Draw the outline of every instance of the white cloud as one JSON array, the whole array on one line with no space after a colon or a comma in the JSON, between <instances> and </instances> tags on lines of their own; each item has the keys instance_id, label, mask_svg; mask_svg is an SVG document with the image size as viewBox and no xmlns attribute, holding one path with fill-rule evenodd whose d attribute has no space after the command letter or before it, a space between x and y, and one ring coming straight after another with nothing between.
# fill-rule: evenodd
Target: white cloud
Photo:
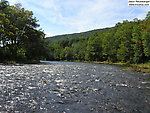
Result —
<instances>
[{"instance_id":1,"label":"white cloud","mask_svg":"<svg viewBox=\"0 0 150 113\"><path fill-rule=\"evenodd\" d=\"M68 33L85 31L98 28L109 27L114 25L118 22L123 20L124 19L128 19L132 20L132 19L137 17L141 19L142 19L146 16L145 15L150 8L150 7L134 7L128 6L128 1L126 0L120 0L122 1L116 0L31 0L8 0L12 3L21 2L25 8L26 8L35 12L39 18L43 28L47 33L48 34L57 34ZM56 31L56 26L60 27L58 28L59 30L54 32L50 31L47 30L51 30L54 26ZM47 23L44 22L46 21Z\"/></svg>"}]
</instances>

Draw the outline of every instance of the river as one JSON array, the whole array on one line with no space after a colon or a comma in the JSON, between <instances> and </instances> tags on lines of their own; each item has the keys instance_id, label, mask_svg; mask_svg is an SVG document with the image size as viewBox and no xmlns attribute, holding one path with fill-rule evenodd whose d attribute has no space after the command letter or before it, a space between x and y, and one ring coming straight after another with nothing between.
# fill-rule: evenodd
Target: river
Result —
<instances>
[{"instance_id":1,"label":"river","mask_svg":"<svg viewBox=\"0 0 150 113\"><path fill-rule=\"evenodd\" d=\"M86 63L62 62L43 62L39 64L8 65L1 64L0 67L0 112L14 112L18 113L23 112L32 113L30 112L43 113L118 113L122 112L131 113L150 113L150 74L143 73L130 71L121 70L121 68L117 66L111 65L102 64Z\"/></svg>"}]
</instances>

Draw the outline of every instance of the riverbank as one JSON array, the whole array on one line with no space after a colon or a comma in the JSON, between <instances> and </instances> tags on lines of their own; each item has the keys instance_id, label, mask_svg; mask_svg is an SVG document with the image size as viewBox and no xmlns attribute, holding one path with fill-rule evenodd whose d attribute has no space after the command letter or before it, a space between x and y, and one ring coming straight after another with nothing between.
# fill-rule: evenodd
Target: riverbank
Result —
<instances>
[{"instance_id":1,"label":"riverbank","mask_svg":"<svg viewBox=\"0 0 150 113\"><path fill-rule=\"evenodd\" d=\"M150 73L150 62L138 64L134 64L124 63L120 63L122 62L115 63L104 61L105 62L93 61L80 61L77 60L73 62L81 62L90 63L105 64L115 65L122 66L120 67L124 70L128 70L133 71L146 73Z\"/></svg>"},{"instance_id":2,"label":"riverbank","mask_svg":"<svg viewBox=\"0 0 150 113\"><path fill-rule=\"evenodd\" d=\"M31 60L27 61L6 61L0 62L0 64L15 64L13 65L18 64L36 64L40 63L40 60Z\"/></svg>"},{"instance_id":3,"label":"riverbank","mask_svg":"<svg viewBox=\"0 0 150 113\"><path fill-rule=\"evenodd\" d=\"M130 64L129 66L123 65L122 69L126 70L130 70L140 72L146 73L150 73L150 63L142 63L140 64Z\"/></svg>"},{"instance_id":4,"label":"riverbank","mask_svg":"<svg viewBox=\"0 0 150 113\"><path fill-rule=\"evenodd\" d=\"M138 64L134 64L124 63L120 63L122 62L115 63L104 61L105 62L93 61L82 61L76 60L71 62L80 62L89 63L104 64L116 65L121 66L122 69L125 70L136 71L137 72L150 73L150 62ZM37 64L41 62L38 60L39 61L35 60L31 60L33 61L29 61L21 62L11 61L3 62L3 64L19 64L17 63L21 64L19 63L24 64Z\"/></svg>"},{"instance_id":5,"label":"riverbank","mask_svg":"<svg viewBox=\"0 0 150 113\"><path fill-rule=\"evenodd\" d=\"M121 62L117 63L101 62L100 61L99 63L106 64L117 65L122 66L120 67L124 70L129 70L133 71L146 73L150 73L150 62L138 64L134 64L122 63ZM93 63L97 63L99 62L93 62Z\"/></svg>"}]
</instances>

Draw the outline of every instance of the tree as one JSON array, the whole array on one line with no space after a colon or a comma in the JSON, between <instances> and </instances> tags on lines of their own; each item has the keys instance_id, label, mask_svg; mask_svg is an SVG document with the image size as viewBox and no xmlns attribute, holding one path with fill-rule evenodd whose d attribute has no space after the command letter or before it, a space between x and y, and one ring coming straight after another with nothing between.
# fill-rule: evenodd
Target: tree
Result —
<instances>
[{"instance_id":1,"label":"tree","mask_svg":"<svg viewBox=\"0 0 150 113\"><path fill-rule=\"evenodd\" d=\"M24 10L26 9L22 8L22 5L18 3L13 6L10 6L7 1L3 0L1 0L0 5L0 35L1 49L7 51L11 59L8 59L11 60L18 60L18 58L21 59L21 55L22 55L22 59L28 58L32 58L30 57L34 54L30 54L33 48L32 48L33 46L27 46L25 45L36 45L36 47L34 46L34 52L35 51L38 49L40 54L36 55L35 53L35 57L36 59L41 58L39 56L42 55L43 55L44 46L41 46L44 44L41 44L44 35L43 31L39 30L37 30L37 27L39 27L39 24L37 24L38 20L34 17L32 11ZM41 48L39 50L38 46L39 47ZM32 43L31 41L32 39ZM41 49L43 48L43 50ZM7 58L6 59L8 60Z\"/></svg>"},{"instance_id":2,"label":"tree","mask_svg":"<svg viewBox=\"0 0 150 113\"><path fill-rule=\"evenodd\" d=\"M144 52L147 58L150 59L150 25L149 27L150 24L146 24L146 28L144 29L143 30L142 36L143 40Z\"/></svg>"},{"instance_id":3,"label":"tree","mask_svg":"<svg viewBox=\"0 0 150 113\"><path fill-rule=\"evenodd\" d=\"M116 48L118 48L117 51L117 58L119 61L126 62L132 62L133 60L133 52L132 48L133 49L131 45L132 44L132 40L130 39L132 39L132 35L133 23L131 23L127 21L123 23L121 27L119 27L115 35L116 40L115 43L116 43L118 47Z\"/></svg>"},{"instance_id":4,"label":"tree","mask_svg":"<svg viewBox=\"0 0 150 113\"><path fill-rule=\"evenodd\" d=\"M78 37L78 41L73 43L71 47L72 51L73 59L76 60L84 61L85 59L86 50L87 44L87 38L80 37L79 39Z\"/></svg>"},{"instance_id":5,"label":"tree","mask_svg":"<svg viewBox=\"0 0 150 113\"><path fill-rule=\"evenodd\" d=\"M3 10L9 5L8 1L4 0L1 0L0 3L0 14L2 11Z\"/></svg>"},{"instance_id":6,"label":"tree","mask_svg":"<svg viewBox=\"0 0 150 113\"><path fill-rule=\"evenodd\" d=\"M133 39L132 37L133 45L132 43L134 54L134 58L133 59L135 63L139 63L143 62L144 58L144 57L143 42L141 34L141 30L142 30L141 26L136 22L136 23L133 28L133 34L132 32Z\"/></svg>"},{"instance_id":7,"label":"tree","mask_svg":"<svg viewBox=\"0 0 150 113\"><path fill-rule=\"evenodd\" d=\"M65 47L65 49L61 52L60 57L61 60L68 60L68 61L72 60L72 52L70 48L69 47Z\"/></svg>"},{"instance_id":8,"label":"tree","mask_svg":"<svg viewBox=\"0 0 150 113\"><path fill-rule=\"evenodd\" d=\"M85 59L88 60L92 61L96 60L97 61L101 61L102 59L102 42L100 37L98 36L96 37L92 36L94 37L90 37L88 41L87 49Z\"/></svg>"},{"instance_id":9,"label":"tree","mask_svg":"<svg viewBox=\"0 0 150 113\"><path fill-rule=\"evenodd\" d=\"M117 49L116 45L117 47L115 40L114 34L116 33L116 28L114 28L106 32L103 36L103 41L102 45L103 51L103 59L108 61L109 62L113 62L117 61L116 52L117 54Z\"/></svg>"}]
</instances>

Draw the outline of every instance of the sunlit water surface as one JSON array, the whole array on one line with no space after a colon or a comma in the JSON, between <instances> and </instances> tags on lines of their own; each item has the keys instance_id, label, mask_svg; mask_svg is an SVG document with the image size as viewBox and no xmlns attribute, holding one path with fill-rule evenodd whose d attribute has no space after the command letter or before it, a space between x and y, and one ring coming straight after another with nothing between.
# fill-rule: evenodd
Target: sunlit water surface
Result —
<instances>
[{"instance_id":1,"label":"sunlit water surface","mask_svg":"<svg viewBox=\"0 0 150 113\"><path fill-rule=\"evenodd\" d=\"M150 74L146 74L142 73L121 70L120 67L115 66L111 65L98 64L84 63L62 62L42 62L41 64L27 65L0 65L0 112L24 112L53 113L104 113L109 113L126 112L130 113L137 112L150 113Z\"/></svg>"}]
</instances>

